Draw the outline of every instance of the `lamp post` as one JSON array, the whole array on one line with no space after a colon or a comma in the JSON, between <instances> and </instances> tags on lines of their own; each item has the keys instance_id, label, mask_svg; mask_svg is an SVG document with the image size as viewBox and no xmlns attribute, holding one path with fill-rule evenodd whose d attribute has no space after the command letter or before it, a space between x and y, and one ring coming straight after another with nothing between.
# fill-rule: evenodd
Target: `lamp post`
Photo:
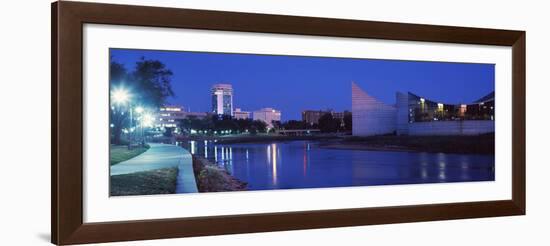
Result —
<instances>
[{"instance_id":1,"label":"lamp post","mask_svg":"<svg viewBox=\"0 0 550 246\"><path fill-rule=\"evenodd\" d=\"M123 105L128 104L129 111L130 115L130 139L128 147L130 148L132 137L133 116L132 111L133 111L130 102L131 96L128 92L128 91L123 88L119 88L114 90L111 92L111 98L114 103L118 105Z\"/></svg>"},{"instance_id":2,"label":"lamp post","mask_svg":"<svg viewBox=\"0 0 550 246\"><path fill-rule=\"evenodd\" d=\"M152 127L154 123L154 117L149 113L145 112L143 113L142 114L140 120L142 122L140 122L142 134L143 143L145 143L144 134L143 136L144 127Z\"/></svg>"},{"instance_id":3,"label":"lamp post","mask_svg":"<svg viewBox=\"0 0 550 246\"><path fill-rule=\"evenodd\" d=\"M139 106L135 108L136 113L139 115L140 115L140 121L141 121L139 125L140 125L140 135L141 139L140 141L143 146L144 142L143 126L143 122L142 120L143 116L142 114L144 111L143 107Z\"/></svg>"}]
</instances>

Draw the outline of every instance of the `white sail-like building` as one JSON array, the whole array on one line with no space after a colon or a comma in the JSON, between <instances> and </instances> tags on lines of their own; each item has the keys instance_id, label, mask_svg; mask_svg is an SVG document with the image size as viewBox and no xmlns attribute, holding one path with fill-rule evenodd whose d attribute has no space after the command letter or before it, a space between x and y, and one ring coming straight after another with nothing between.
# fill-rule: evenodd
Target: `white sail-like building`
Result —
<instances>
[{"instance_id":1,"label":"white sail-like building","mask_svg":"<svg viewBox=\"0 0 550 246\"><path fill-rule=\"evenodd\" d=\"M352 119L353 123L352 132L353 136L366 136L390 134L396 132L396 108L379 101L373 97L369 95L354 83L352 81Z\"/></svg>"},{"instance_id":2,"label":"white sail-like building","mask_svg":"<svg viewBox=\"0 0 550 246\"><path fill-rule=\"evenodd\" d=\"M451 104L438 102L418 96L410 92L406 93L396 92L396 105L388 105L380 101L369 95L354 83L352 81L352 134L355 136L369 136L390 134L405 135L477 135L495 132L494 111L494 92L491 93L469 104Z\"/></svg>"}]
</instances>

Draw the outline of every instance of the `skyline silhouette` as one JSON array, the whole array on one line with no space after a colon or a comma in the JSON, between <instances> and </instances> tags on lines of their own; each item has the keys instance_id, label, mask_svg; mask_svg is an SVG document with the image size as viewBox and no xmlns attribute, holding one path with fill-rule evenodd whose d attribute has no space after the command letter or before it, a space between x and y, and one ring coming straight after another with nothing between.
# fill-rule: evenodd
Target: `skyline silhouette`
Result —
<instances>
[{"instance_id":1,"label":"skyline silhouette","mask_svg":"<svg viewBox=\"0 0 550 246\"><path fill-rule=\"evenodd\" d=\"M171 51L117 49L110 49L110 56L112 60L122 64L130 71L134 68L136 62L142 58L162 61L174 74L172 78L172 88L177 96L168 99L168 103L180 105L194 112L211 112L210 88L215 83L230 83L234 89L233 108L240 108L244 111L252 111L267 107L271 107L282 111L282 120L300 120L302 110L317 110L332 109L336 111L351 110L351 85L353 81L370 95L390 105L395 104L395 95L397 91L405 92L409 91L426 98L451 104L470 103L494 91L494 64L457 63L441 62L388 60L292 56Z\"/></svg>"}]
</instances>

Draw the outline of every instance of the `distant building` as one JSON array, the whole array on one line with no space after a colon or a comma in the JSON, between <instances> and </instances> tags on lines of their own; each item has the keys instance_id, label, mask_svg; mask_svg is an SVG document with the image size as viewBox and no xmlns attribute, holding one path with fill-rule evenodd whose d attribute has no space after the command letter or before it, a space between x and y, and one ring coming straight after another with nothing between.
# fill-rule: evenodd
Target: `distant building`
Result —
<instances>
[{"instance_id":1,"label":"distant building","mask_svg":"<svg viewBox=\"0 0 550 246\"><path fill-rule=\"evenodd\" d=\"M237 107L233 113L234 120L235 119L247 119L251 118L250 116L250 112L245 111L241 111L241 109Z\"/></svg>"},{"instance_id":2,"label":"distant building","mask_svg":"<svg viewBox=\"0 0 550 246\"><path fill-rule=\"evenodd\" d=\"M369 136L395 133L399 135L474 135L486 133L490 133L495 131L494 118L494 92L491 93L469 104L451 104L438 102L421 97L409 92L407 93L396 92L396 105L388 105L379 101L365 92L354 83L352 83L352 134L358 136Z\"/></svg>"},{"instance_id":3,"label":"distant building","mask_svg":"<svg viewBox=\"0 0 550 246\"><path fill-rule=\"evenodd\" d=\"M231 84L216 84L211 87L212 105L212 113L219 115L228 115L233 116L233 89Z\"/></svg>"},{"instance_id":4,"label":"distant building","mask_svg":"<svg viewBox=\"0 0 550 246\"><path fill-rule=\"evenodd\" d=\"M304 110L306 111L302 111L302 121L310 125L318 124L320 118L325 114L330 112L318 110Z\"/></svg>"},{"instance_id":5,"label":"distant building","mask_svg":"<svg viewBox=\"0 0 550 246\"><path fill-rule=\"evenodd\" d=\"M266 123L268 128L273 128L273 122L276 121L281 121L281 111L276 110L272 108L263 108L261 109L253 112L253 120L258 120L262 121Z\"/></svg>"},{"instance_id":6,"label":"distant building","mask_svg":"<svg viewBox=\"0 0 550 246\"><path fill-rule=\"evenodd\" d=\"M304 110L306 111L302 111L302 121L310 125L318 124L319 120L323 115L328 114L330 114L334 117L332 118L339 119L341 122L342 127L344 123L344 116L352 113L348 111L340 112L336 112L332 110Z\"/></svg>"},{"instance_id":7,"label":"distant building","mask_svg":"<svg viewBox=\"0 0 550 246\"><path fill-rule=\"evenodd\" d=\"M177 121L193 117L201 119L206 117L208 114L204 112L186 112L182 106L174 105L166 105L161 107L157 113L156 122L156 127L177 127Z\"/></svg>"}]
</instances>

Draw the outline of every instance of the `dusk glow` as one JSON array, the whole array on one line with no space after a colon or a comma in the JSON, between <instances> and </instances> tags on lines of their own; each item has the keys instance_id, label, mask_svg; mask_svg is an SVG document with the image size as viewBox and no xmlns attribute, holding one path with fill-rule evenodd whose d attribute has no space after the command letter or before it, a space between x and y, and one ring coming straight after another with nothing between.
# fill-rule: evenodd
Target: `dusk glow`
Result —
<instances>
[{"instance_id":1,"label":"dusk glow","mask_svg":"<svg viewBox=\"0 0 550 246\"><path fill-rule=\"evenodd\" d=\"M495 112L495 65L487 64L360 59L266 55L110 49L110 88L112 98L110 108L110 194L114 196L292 189L485 181L495 181L495 122L499 120Z\"/></svg>"},{"instance_id":2,"label":"dusk glow","mask_svg":"<svg viewBox=\"0 0 550 246\"><path fill-rule=\"evenodd\" d=\"M281 110L283 120L300 119L302 110L317 110L332 109L336 111L351 110L351 91L350 87L352 80L371 95L388 104L395 103L395 95L397 91L405 92L409 91L418 95L445 103L469 103L494 91L494 64L425 62L357 59L257 55L213 53L111 49L112 60L121 63L128 69L133 69L136 61L143 57L161 61L174 72L172 84L176 97L167 100L171 103L183 106L195 112L209 112L211 108L210 92L212 85L222 83L232 84L234 92L234 108L240 108L244 111L252 111L269 107Z\"/></svg>"}]
</instances>

